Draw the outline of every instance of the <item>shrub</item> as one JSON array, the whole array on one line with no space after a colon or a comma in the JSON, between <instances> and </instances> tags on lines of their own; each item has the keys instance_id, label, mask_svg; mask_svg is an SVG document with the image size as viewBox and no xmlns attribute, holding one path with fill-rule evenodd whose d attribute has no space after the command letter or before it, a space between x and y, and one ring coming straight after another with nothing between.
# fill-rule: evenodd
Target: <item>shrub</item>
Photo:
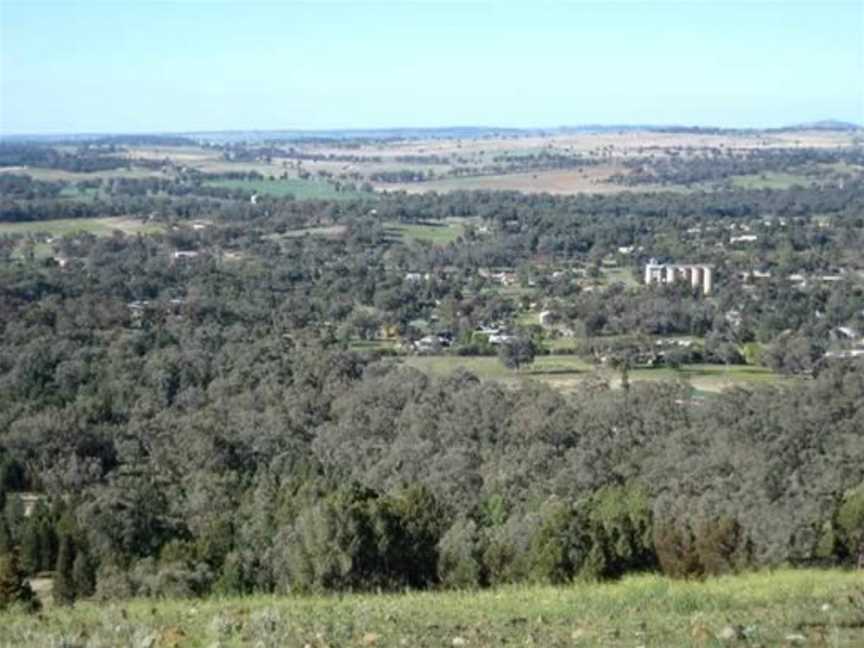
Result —
<instances>
[{"instance_id":1,"label":"shrub","mask_svg":"<svg viewBox=\"0 0 864 648\"><path fill-rule=\"evenodd\" d=\"M539 528L532 539L530 550L532 576L538 580L558 584L570 581L582 566L590 549L585 543L580 530L580 521L570 505L565 503L554 503L543 512L543 519Z\"/></svg>"},{"instance_id":2,"label":"shrub","mask_svg":"<svg viewBox=\"0 0 864 648\"><path fill-rule=\"evenodd\" d=\"M617 578L629 571L639 571L653 569L657 564L653 535L653 518L648 495L640 486L611 486L600 490L580 506L580 514L583 519L582 526L588 551L585 562L580 568L580 575L589 578Z\"/></svg>"},{"instance_id":3,"label":"shrub","mask_svg":"<svg viewBox=\"0 0 864 648\"><path fill-rule=\"evenodd\" d=\"M39 603L25 576L16 551L12 551L4 555L0 555L0 612L15 604L21 604L27 609L33 611L40 607Z\"/></svg>"},{"instance_id":4,"label":"shrub","mask_svg":"<svg viewBox=\"0 0 864 648\"><path fill-rule=\"evenodd\" d=\"M371 568L376 554L374 533L370 526L366 502L376 496L370 491L355 486L343 490L301 511L293 524L281 532L284 545L277 576L280 585L285 589L296 588L307 590L348 589L370 584L364 577L375 573Z\"/></svg>"},{"instance_id":5,"label":"shrub","mask_svg":"<svg viewBox=\"0 0 864 648\"><path fill-rule=\"evenodd\" d=\"M473 520L460 519L450 527L441 539L438 545L438 576L441 583L449 587L464 588L482 587L488 583L487 571L483 561L483 556L486 545L485 539L477 525Z\"/></svg>"},{"instance_id":6,"label":"shrub","mask_svg":"<svg viewBox=\"0 0 864 648\"><path fill-rule=\"evenodd\" d=\"M703 575L702 566L695 548L695 540L691 529L688 524L681 526L672 521L665 521L660 523L655 523L653 533L654 546L658 561L663 573L674 578L682 578L699 577Z\"/></svg>"},{"instance_id":7,"label":"shrub","mask_svg":"<svg viewBox=\"0 0 864 648\"><path fill-rule=\"evenodd\" d=\"M864 483L861 486L845 495L837 511L835 524L837 531L838 539L842 546L842 551L852 562L861 566L864 562Z\"/></svg>"},{"instance_id":8,"label":"shrub","mask_svg":"<svg viewBox=\"0 0 864 648\"><path fill-rule=\"evenodd\" d=\"M752 564L752 545L744 529L735 519L728 516L718 517L698 520L694 523L687 521L680 523L669 521L656 525L654 532L654 544L657 557L662 570L667 575L678 578L697 578L734 572Z\"/></svg>"},{"instance_id":9,"label":"shrub","mask_svg":"<svg viewBox=\"0 0 864 648\"><path fill-rule=\"evenodd\" d=\"M112 564L105 564L97 571L95 594L95 598L100 601L111 601L127 599L133 596L134 592L132 581L128 574L123 570L117 566Z\"/></svg>"}]
</instances>

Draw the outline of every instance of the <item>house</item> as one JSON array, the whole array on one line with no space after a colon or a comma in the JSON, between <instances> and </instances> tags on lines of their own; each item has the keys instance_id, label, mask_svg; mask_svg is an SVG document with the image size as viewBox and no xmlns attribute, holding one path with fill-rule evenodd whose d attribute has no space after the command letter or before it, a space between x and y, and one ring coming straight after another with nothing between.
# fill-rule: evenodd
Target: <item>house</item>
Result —
<instances>
[{"instance_id":1,"label":"house","mask_svg":"<svg viewBox=\"0 0 864 648\"><path fill-rule=\"evenodd\" d=\"M754 242L758 240L758 235L746 234L748 235L744 235L734 236L730 237L730 243L745 243Z\"/></svg>"},{"instance_id":2,"label":"house","mask_svg":"<svg viewBox=\"0 0 864 648\"><path fill-rule=\"evenodd\" d=\"M438 334L427 335L413 343L412 348L419 353L434 353L438 351L442 348L446 348L452 345L453 339L452 333L448 332L443 332Z\"/></svg>"},{"instance_id":3,"label":"house","mask_svg":"<svg viewBox=\"0 0 864 648\"><path fill-rule=\"evenodd\" d=\"M187 259L191 259L195 258L199 256L199 252L191 250L178 250L172 253L172 257L174 260Z\"/></svg>"},{"instance_id":4,"label":"house","mask_svg":"<svg viewBox=\"0 0 864 648\"><path fill-rule=\"evenodd\" d=\"M765 271L753 270L740 273L741 279L745 281L749 279L768 279L772 277L771 272Z\"/></svg>"},{"instance_id":5,"label":"house","mask_svg":"<svg viewBox=\"0 0 864 648\"><path fill-rule=\"evenodd\" d=\"M826 359L847 359L860 357L864 357L864 349L860 348L856 349L837 351L829 351L825 353L823 357Z\"/></svg>"},{"instance_id":6,"label":"house","mask_svg":"<svg viewBox=\"0 0 864 648\"><path fill-rule=\"evenodd\" d=\"M851 327L847 326L841 326L833 328L831 332L832 336L836 338L841 340L845 340L849 341L858 339L859 334L856 330Z\"/></svg>"}]
</instances>

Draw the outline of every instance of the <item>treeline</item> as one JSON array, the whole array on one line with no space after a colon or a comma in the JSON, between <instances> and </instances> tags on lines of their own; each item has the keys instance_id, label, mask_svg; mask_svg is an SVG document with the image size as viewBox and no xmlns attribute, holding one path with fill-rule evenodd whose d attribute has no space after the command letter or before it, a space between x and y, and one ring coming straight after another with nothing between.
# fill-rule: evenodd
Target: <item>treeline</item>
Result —
<instances>
[{"instance_id":1,"label":"treeline","mask_svg":"<svg viewBox=\"0 0 864 648\"><path fill-rule=\"evenodd\" d=\"M757 175L767 173L802 173L812 179L806 183L823 181L837 172L827 167L831 165L849 165L853 167L842 174L851 179L855 174L854 167L858 167L858 176L864 166L864 152L859 148L830 150L820 149L758 149L742 152L718 148L698 153L675 150L669 151L668 155L626 159L621 162L629 171L625 174L617 174L609 178L611 182L630 186L655 183L685 185L703 182L722 182L734 176Z\"/></svg>"},{"instance_id":2,"label":"treeline","mask_svg":"<svg viewBox=\"0 0 864 648\"><path fill-rule=\"evenodd\" d=\"M71 172L86 173L124 168L129 168L130 160L110 154L105 154L102 150L82 147L73 152L62 152L52 146L43 145L6 143L0 142L0 167L17 166L28 166L42 168L58 169Z\"/></svg>"},{"instance_id":3,"label":"treeline","mask_svg":"<svg viewBox=\"0 0 864 648\"><path fill-rule=\"evenodd\" d=\"M854 564L863 550L864 373L860 364L837 364L807 385L734 391L699 405L689 404L681 386L640 384L615 392L599 382L570 399L537 384L508 390L461 372L443 380L306 342L294 345L258 329L253 342L212 325L204 328L118 334L110 346L76 332L51 337L57 350L38 374L24 358L39 348L37 337L4 376L2 395L8 430L2 437L6 470L1 552L15 551L29 574L54 567L74 596L191 595L207 593L484 585L528 581L566 582L576 577L615 578L631 571L658 570L677 576L698 576L787 563ZM43 488L50 497L25 518L15 491L22 486Z\"/></svg>"}]
</instances>

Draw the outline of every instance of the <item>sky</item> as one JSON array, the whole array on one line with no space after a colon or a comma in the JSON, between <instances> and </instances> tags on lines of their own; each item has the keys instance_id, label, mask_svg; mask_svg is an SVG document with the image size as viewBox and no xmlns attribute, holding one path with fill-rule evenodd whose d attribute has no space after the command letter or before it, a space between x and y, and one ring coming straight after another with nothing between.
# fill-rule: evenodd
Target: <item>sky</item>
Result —
<instances>
[{"instance_id":1,"label":"sky","mask_svg":"<svg viewBox=\"0 0 864 648\"><path fill-rule=\"evenodd\" d=\"M849 2L703 2L434 2L222 2L129 0L87 1L0 0L0 134L178 132L188 131L472 126L533 127L591 124L668 124L735 127L771 127L831 118L864 123L864 0Z\"/></svg>"}]
</instances>

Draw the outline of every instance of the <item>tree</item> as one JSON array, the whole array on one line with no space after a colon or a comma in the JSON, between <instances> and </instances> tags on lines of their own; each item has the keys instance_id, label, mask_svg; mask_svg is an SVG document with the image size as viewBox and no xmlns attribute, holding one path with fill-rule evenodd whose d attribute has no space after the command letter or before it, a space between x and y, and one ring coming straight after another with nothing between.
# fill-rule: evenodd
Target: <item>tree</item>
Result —
<instances>
[{"instance_id":1,"label":"tree","mask_svg":"<svg viewBox=\"0 0 864 648\"><path fill-rule=\"evenodd\" d=\"M22 603L31 611L39 609L39 603L25 576L20 564L17 552L13 551L5 555L0 556L0 612L17 603Z\"/></svg>"},{"instance_id":2,"label":"tree","mask_svg":"<svg viewBox=\"0 0 864 648\"><path fill-rule=\"evenodd\" d=\"M96 583L96 570L92 559L85 547L78 547L76 553L73 565L72 574L77 597L87 597L91 596L95 593Z\"/></svg>"},{"instance_id":3,"label":"tree","mask_svg":"<svg viewBox=\"0 0 864 648\"><path fill-rule=\"evenodd\" d=\"M522 365L530 364L534 361L536 349L533 341L527 338L519 337L514 339L505 341L499 345L498 353L498 357L502 364L509 369L514 369L519 370Z\"/></svg>"},{"instance_id":4,"label":"tree","mask_svg":"<svg viewBox=\"0 0 864 648\"><path fill-rule=\"evenodd\" d=\"M63 533L60 538L52 595L55 602L59 605L72 605L77 595L73 574L75 555L75 547L72 537L67 533Z\"/></svg>"}]
</instances>

